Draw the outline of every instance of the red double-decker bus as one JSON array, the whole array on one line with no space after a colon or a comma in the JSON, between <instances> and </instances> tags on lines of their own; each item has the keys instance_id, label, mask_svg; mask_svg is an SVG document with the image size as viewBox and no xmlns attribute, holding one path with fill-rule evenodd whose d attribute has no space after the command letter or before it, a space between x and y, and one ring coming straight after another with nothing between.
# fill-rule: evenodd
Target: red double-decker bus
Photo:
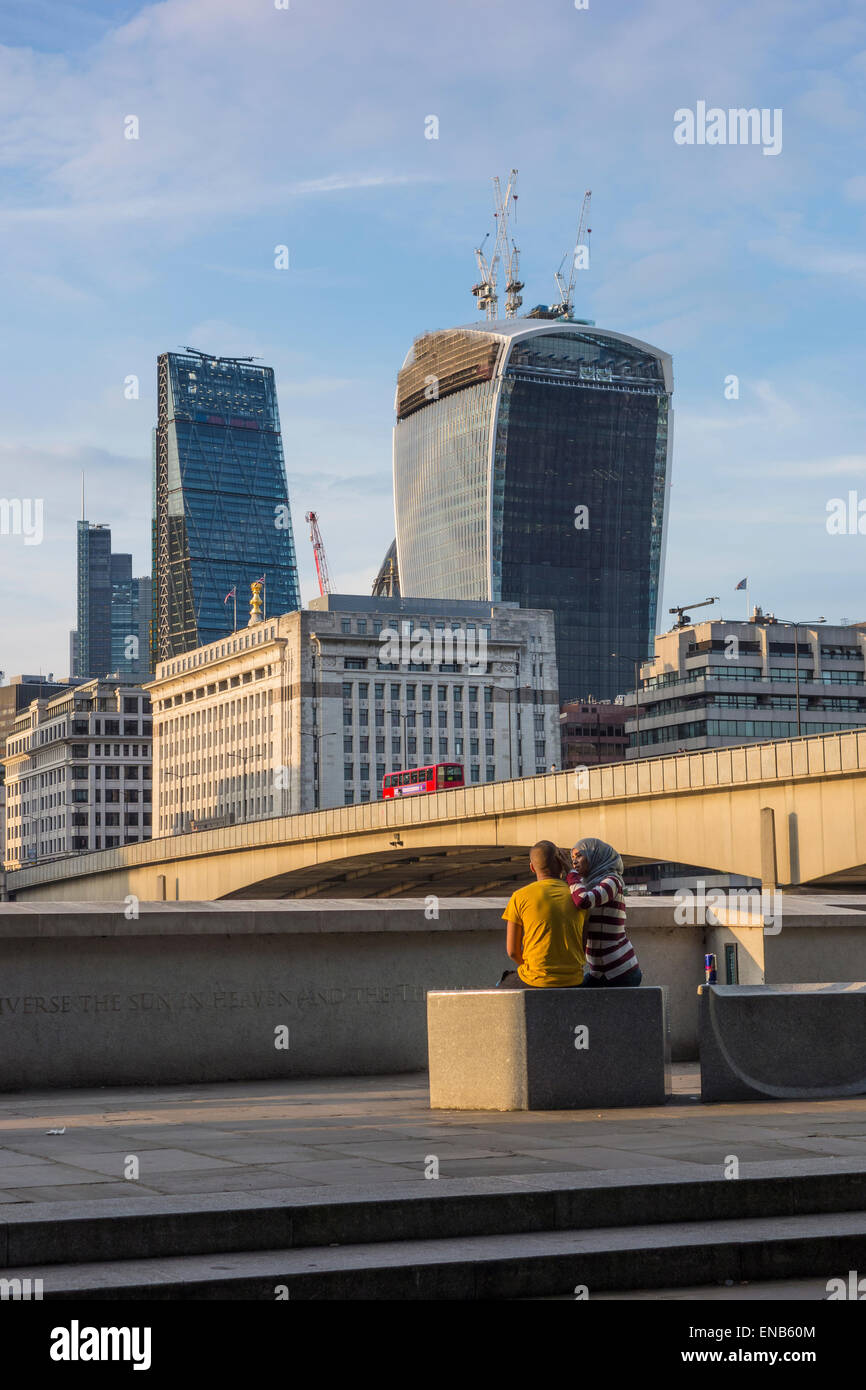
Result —
<instances>
[{"instance_id":1,"label":"red double-decker bus","mask_svg":"<svg viewBox=\"0 0 866 1390\"><path fill-rule=\"evenodd\" d=\"M396 772L386 775L383 780L383 798L427 793L463 786L465 782L463 765L451 763L443 763L405 771Z\"/></svg>"}]
</instances>

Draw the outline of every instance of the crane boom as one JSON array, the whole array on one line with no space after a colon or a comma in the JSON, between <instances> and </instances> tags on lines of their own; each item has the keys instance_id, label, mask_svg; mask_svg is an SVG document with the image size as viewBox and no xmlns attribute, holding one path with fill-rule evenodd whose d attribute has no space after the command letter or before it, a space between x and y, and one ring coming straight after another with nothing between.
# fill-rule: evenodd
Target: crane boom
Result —
<instances>
[{"instance_id":1,"label":"crane boom","mask_svg":"<svg viewBox=\"0 0 866 1390\"><path fill-rule=\"evenodd\" d=\"M588 236L591 230L587 226L591 199L591 190L587 190L584 195L581 210L575 246L572 254L571 269L568 282L566 285L563 272L569 253L564 256L559 269L554 275L560 294L560 310L565 317L572 317L578 253L583 247L584 236Z\"/></svg>"},{"instance_id":2,"label":"crane boom","mask_svg":"<svg viewBox=\"0 0 866 1390\"><path fill-rule=\"evenodd\" d=\"M305 519L310 525L310 537L313 547L320 592L321 597L332 593L331 582L322 538L318 523L317 513L311 511L306 514Z\"/></svg>"},{"instance_id":3,"label":"crane boom","mask_svg":"<svg viewBox=\"0 0 866 1390\"><path fill-rule=\"evenodd\" d=\"M502 191L499 176L493 178L496 229L493 250L489 260L483 251L489 232L475 252L480 278L472 288L479 311L484 311L488 320L493 322L498 316L498 291L497 287L499 266L508 244L507 233L511 205L517 200L516 188L517 170L512 168L504 195ZM517 279L517 250L514 246L509 258L508 269L509 285L505 288L515 308L522 301L518 300L514 303L515 297L522 286Z\"/></svg>"},{"instance_id":4,"label":"crane boom","mask_svg":"<svg viewBox=\"0 0 866 1390\"><path fill-rule=\"evenodd\" d=\"M681 606L676 606L669 609L669 613L678 615L677 621L674 626L678 628L688 627L691 623L691 617L687 610L706 606L710 606L719 600L718 596L701 601Z\"/></svg>"}]
</instances>

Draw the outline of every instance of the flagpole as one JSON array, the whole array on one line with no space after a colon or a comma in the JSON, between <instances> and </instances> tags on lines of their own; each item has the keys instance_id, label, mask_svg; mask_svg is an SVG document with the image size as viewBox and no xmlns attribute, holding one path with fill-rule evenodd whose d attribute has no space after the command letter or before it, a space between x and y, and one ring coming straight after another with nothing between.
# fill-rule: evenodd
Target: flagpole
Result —
<instances>
[{"instance_id":1,"label":"flagpole","mask_svg":"<svg viewBox=\"0 0 866 1390\"><path fill-rule=\"evenodd\" d=\"M237 584L235 584L233 594L234 622L233 632L237 632Z\"/></svg>"}]
</instances>

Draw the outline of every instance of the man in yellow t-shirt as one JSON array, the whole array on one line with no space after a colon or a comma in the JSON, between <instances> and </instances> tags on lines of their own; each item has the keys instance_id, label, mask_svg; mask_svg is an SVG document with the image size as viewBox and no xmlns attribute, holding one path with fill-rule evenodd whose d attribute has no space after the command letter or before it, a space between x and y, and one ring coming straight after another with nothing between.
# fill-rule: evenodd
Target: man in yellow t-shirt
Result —
<instances>
[{"instance_id":1,"label":"man in yellow t-shirt","mask_svg":"<svg viewBox=\"0 0 866 1390\"><path fill-rule=\"evenodd\" d=\"M587 911L574 908L569 886L561 879L562 867L555 845L547 841L539 841L530 851L530 865L535 875L535 881L514 892L503 915L507 925L507 951L518 970L504 973L499 983L500 988L554 987L574 987L582 985L585 965L583 929Z\"/></svg>"}]
</instances>

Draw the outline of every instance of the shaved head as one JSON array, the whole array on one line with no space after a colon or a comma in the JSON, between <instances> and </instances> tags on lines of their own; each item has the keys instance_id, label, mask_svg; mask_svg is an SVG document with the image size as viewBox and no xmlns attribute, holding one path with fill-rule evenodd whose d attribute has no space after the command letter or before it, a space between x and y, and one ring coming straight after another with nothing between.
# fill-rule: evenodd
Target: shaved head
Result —
<instances>
[{"instance_id":1,"label":"shaved head","mask_svg":"<svg viewBox=\"0 0 866 1390\"><path fill-rule=\"evenodd\" d=\"M561 877L562 865L556 846L552 842L543 840L536 843L530 851L530 863L534 869L550 876Z\"/></svg>"}]
</instances>

